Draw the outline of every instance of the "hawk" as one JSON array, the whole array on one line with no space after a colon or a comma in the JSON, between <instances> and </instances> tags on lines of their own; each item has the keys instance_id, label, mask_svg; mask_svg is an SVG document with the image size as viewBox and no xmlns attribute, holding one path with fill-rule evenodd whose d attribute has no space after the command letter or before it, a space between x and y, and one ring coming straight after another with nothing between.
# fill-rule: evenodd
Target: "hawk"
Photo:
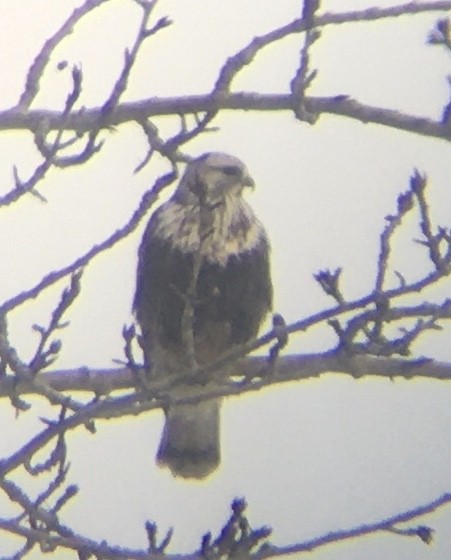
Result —
<instances>
[{"instance_id":1,"label":"hawk","mask_svg":"<svg viewBox=\"0 0 451 560\"><path fill-rule=\"evenodd\" d=\"M272 306L272 290L269 261L269 244L264 228L242 195L245 187L254 187L254 182L243 162L232 155L214 152L204 154L189 163L172 197L153 214L146 228L139 250L134 310L141 329L141 340L147 369L153 378L168 375L182 376L189 373L187 350L182 327L188 305L195 361L200 366L208 364L230 349L255 337L264 318ZM193 405L170 404L165 411L165 423L157 455L158 464L169 468L175 476L201 479L211 473L220 463L219 426L220 400L209 400Z\"/></svg>"}]
</instances>

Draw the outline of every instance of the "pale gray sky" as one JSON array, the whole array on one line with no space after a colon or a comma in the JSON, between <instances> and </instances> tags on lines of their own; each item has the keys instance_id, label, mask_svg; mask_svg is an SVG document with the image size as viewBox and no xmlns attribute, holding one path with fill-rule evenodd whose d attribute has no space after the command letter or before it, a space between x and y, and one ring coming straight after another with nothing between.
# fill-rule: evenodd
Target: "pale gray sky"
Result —
<instances>
[{"instance_id":1,"label":"pale gray sky","mask_svg":"<svg viewBox=\"0 0 451 560\"><path fill-rule=\"evenodd\" d=\"M64 512L62 519L89 537L131 547L145 546L143 520L154 519L163 530L175 526L173 553L192 550L206 530L218 530L228 515L231 498L243 494L249 502L249 520L254 525L273 525L275 543L287 544L375 520L428 501L449 490L451 455L451 388L444 382L359 380L331 374L314 381L286 386L226 401L223 406L223 465L206 483L176 481L152 462L163 419L159 412L113 422L99 422L96 437L81 430L69 436L72 481L80 484L81 494ZM248 198L267 228L272 244L276 309L290 322L331 304L311 277L319 269L343 266L343 291L349 299L368 292L374 281L379 235L386 215L395 210L397 194L406 188L413 167L428 173L434 218L443 225L449 224L451 159L447 143L333 117L324 117L313 127L297 122L291 114L226 113L217 120L220 130L203 136L188 145L190 156L217 149L236 154L246 162L259 187ZM146 142L136 126L126 125L110 135L100 155L81 168L51 172L42 190L48 204L27 196L9 210L0 210L1 259L4 269L0 291L1 300L35 284L48 270L63 266L124 223L160 169L154 165L133 176L133 170L146 152ZM320 71L311 93L317 95L349 94L362 102L437 118L448 97L449 56L444 50L424 46L438 13L389 21L327 28L312 51L312 63ZM208 92L222 62L252 38L300 15L299 0L161 0L154 18L168 14L175 24L148 41L132 77L126 99ZM112 359L122 357L121 325L130 322L137 248L143 228L89 266L83 277L83 293L71 311L58 368L77 366L110 367ZM116 78L124 48L131 45L140 13L133 1L117 0L98 8L61 46L47 69L36 107L63 108L70 74L56 70L60 60L81 65L84 75L82 103L89 107L101 103ZM1 109L18 101L27 67L45 39L79 1L0 0L0 66L3 70ZM431 523L437 529L435 546L393 536L378 536L311 554L315 560L395 557L399 560L440 559L451 552L450 516L443 512L420 523ZM299 37L294 36L264 53L236 80L234 90L285 92L298 61ZM63 283L10 316L11 340L26 359L37 342L30 325L47 322L48 314L59 298ZM20 176L26 179L38 161L30 135L22 132L0 134L2 192L13 186L12 165L16 163ZM47 413L40 406L16 420L5 402L0 412L2 426L1 455L11 452L40 425L32 417ZM419 247L409 242L417 235L412 219L395 250L396 267L411 279L421 274L425 263ZM331 344L334 336L326 329L316 329L309 335L293 336L289 351L321 350ZM423 339L416 352L450 360L449 330ZM323 9L360 9L376 3L323 0ZM449 281L436 296L449 293ZM159 120L163 130L175 124Z\"/></svg>"}]
</instances>

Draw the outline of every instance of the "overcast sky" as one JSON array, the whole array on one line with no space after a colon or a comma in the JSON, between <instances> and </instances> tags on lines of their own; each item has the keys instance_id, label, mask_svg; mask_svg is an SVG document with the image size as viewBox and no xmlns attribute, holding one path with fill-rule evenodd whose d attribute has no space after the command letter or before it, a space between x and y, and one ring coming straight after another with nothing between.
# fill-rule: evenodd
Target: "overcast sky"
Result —
<instances>
[{"instance_id":1,"label":"overcast sky","mask_svg":"<svg viewBox=\"0 0 451 560\"><path fill-rule=\"evenodd\" d=\"M153 464L163 418L159 411L135 418L99 423L96 437L82 430L69 434L71 481L80 484L80 495L64 512L62 519L88 537L130 547L145 546L144 520L153 519L164 531L175 526L173 553L193 550L206 530L217 531L228 516L230 501L236 496L247 496L251 524L273 526L273 542L284 545L376 520L433 499L450 489L451 441L451 387L442 382L361 379L331 374L317 379L225 401L222 411L222 466L204 483L177 481ZM428 174L434 220L449 226L451 163L449 144L331 116L322 117L313 127L295 120L291 113L229 113L217 118L218 131L205 134L185 147L190 156L217 150L236 154L246 163L258 186L248 199L271 237L275 307L290 323L331 304L311 276L320 269L343 267L343 292L350 299L369 292L374 284L379 238L386 215L395 211L398 192L405 190L414 167ZM162 169L155 164L132 174L146 152L146 142L137 126L127 125L103 136L108 140L99 156L80 168L53 171L41 188L47 204L30 195L0 214L2 279L0 290L1 301L33 285L48 271L65 265L126 222L143 193ZM387 21L327 27L312 50L312 63L320 72L311 90L312 95L348 94L361 102L437 119L448 98L449 53L425 44L439 13ZM211 89L222 62L256 36L300 16L300 2L296 0L160 0L153 21L167 14L175 23L148 41L133 72L124 101L157 96L205 93ZM140 230L89 266L83 275L83 293L68 315L72 325L65 331L59 368L79 366L110 367L114 358L122 358L121 326L132 321L131 304ZM139 24L139 7L132 0L116 0L97 9L59 46L49 66L34 108L62 109L70 83L68 71L57 70L58 61L80 65L83 71L82 105L100 105L110 90ZM29 64L45 40L80 2L48 0L0 0L0 66L2 70L1 110L17 103ZM443 512L418 522L437 528L435 546L395 536L379 536L331 547L310 555L317 560L395 557L399 560L442 559L451 553L450 516ZM300 36L293 36L262 53L234 82L235 91L286 92L299 60ZM9 317L12 341L25 360L37 343L31 324L46 323L64 285L60 284ZM2 193L13 187L13 164L25 180L39 161L29 133L4 131L0 136ZM1 456L12 452L38 428L42 405L16 420L6 401L0 412L2 425ZM420 277L427 261L421 248L411 240L419 235L411 217L394 250L395 267L409 279ZM330 348L334 333L319 328L306 335L293 336L288 350L305 352ZM449 330L425 336L415 348L416 353L450 360ZM323 10L362 9L377 2L322 1ZM157 120L163 131L174 129L175 121ZM433 297L443 299L451 286L448 281ZM380 0L376 5L387 6L394 2ZM0 497L0 511L7 507Z\"/></svg>"}]
</instances>

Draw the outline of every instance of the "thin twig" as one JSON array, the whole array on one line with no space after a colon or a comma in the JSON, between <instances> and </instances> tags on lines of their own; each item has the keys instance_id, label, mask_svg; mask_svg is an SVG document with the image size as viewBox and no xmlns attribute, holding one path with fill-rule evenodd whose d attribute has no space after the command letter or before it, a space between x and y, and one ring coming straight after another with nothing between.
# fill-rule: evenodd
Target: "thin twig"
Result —
<instances>
[{"instance_id":1,"label":"thin twig","mask_svg":"<svg viewBox=\"0 0 451 560\"><path fill-rule=\"evenodd\" d=\"M75 9L54 35L47 40L41 50L35 58L33 63L29 69L27 75L25 87L16 108L20 112L24 112L28 109L38 93L41 79L45 68L50 60L51 55L54 50L62 41L67 36L72 32L75 25L80 19L108 0L87 0L83 5Z\"/></svg>"},{"instance_id":2,"label":"thin twig","mask_svg":"<svg viewBox=\"0 0 451 560\"><path fill-rule=\"evenodd\" d=\"M138 226L140 222L157 199L160 192L174 181L177 176L176 169L159 177L155 182L152 188L147 191L142 197L138 207L126 223L103 241L93 247L84 254L68 265L60 269L51 272L45 276L33 287L18 294L0 305L0 314L5 314L28 300L35 298L46 288L54 284L66 276L73 274L78 270L84 267L94 258L99 254L109 249L117 243L132 233Z\"/></svg>"}]
</instances>

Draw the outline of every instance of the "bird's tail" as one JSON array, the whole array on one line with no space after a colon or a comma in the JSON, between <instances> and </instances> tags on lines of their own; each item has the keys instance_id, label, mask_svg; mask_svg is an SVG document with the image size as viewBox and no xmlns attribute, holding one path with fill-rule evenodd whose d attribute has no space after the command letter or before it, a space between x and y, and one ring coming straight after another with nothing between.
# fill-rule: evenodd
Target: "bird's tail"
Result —
<instances>
[{"instance_id":1,"label":"bird's tail","mask_svg":"<svg viewBox=\"0 0 451 560\"><path fill-rule=\"evenodd\" d=\"M180 405L170 406L166 412L166 418L162 436L157 454L157 461L160 466L167 466L175 476L200 479L210 474L218 465L220 461L219 425L220 417L219 411L220 401L210 400L194 405Z\"/></svg>"}]
</instances>

